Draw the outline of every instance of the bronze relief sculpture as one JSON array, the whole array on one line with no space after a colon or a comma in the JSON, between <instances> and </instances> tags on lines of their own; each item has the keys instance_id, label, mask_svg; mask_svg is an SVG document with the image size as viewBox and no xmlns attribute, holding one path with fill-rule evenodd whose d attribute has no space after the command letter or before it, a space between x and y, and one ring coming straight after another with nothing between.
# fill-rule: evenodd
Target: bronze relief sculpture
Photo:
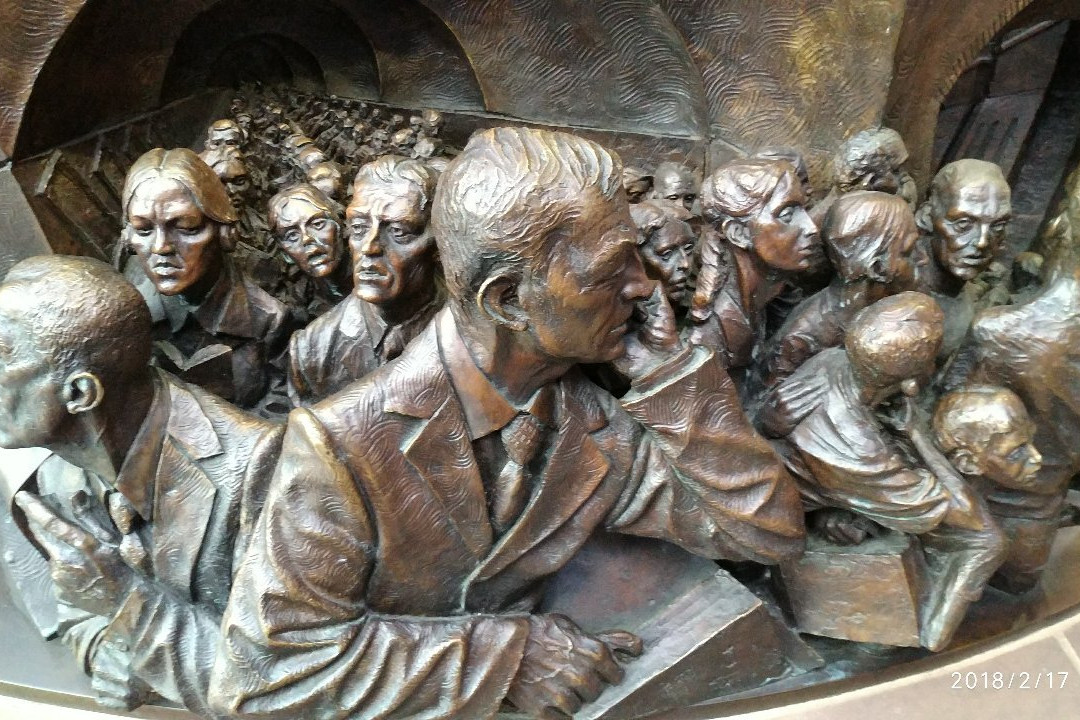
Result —
<instances>
[{"instance_id":1,"label":"bronze relief sculpture","mask_svg":"<svg viewBox=\"0 0 1080 720\"><path fill-rule=\"evenodd\" d=\"M593 31L608 22L633 30L633 72L605 86L575 78L574 97L539 80L569 72L550 57L532 75L492 82L491 67L512 59L523 39L513 34L476 41L465 55L477 74L456 74L454 52L439 46L439 72L418 96L408 93L423 60L409 53L476 20L460 2L432 3L458 15L433 31L406 11L345 2L373 26L409 28L410 42L372 43L377 92L345 92L362 70L302 77L306 59L290 53L294 86L236 76L228 94L166 108L168 136L158 126L94 139L90 169L72 165L66 145L43 160L35 203L62 206L66 196L49 182L80 178L109 205L98 162L118 152L113 228L96 256L117 258L123 277L100 263L64 255L16 264L0 288L0 426L3 447L42 447L49 457L5 496L26 563L0 578L39 611L42 633L58 635L102 703L182 705L203 717L486 718L500 714L614 720L781 683L796 686L844 656L887 654L881 646L920 646L926 653L967 641L962 624L987 584L1029 603L1066 510L1066 488L1080 468L1070 435L1078 416L1072 353L1080 311L1072 250L1037 248L1006 269L1005 228L1013 212L1007 174L989 162L965 159L946 164L921 195L899 134L879 125L870 91L821 128L838 101L765 88L760 78L782 74L726 40L747 34L708 15L708 3L644 3L673 21L635 29L612 20L633 3L599 3L591 40L597 79L619 63ZM643 124L608 128L596 119L649 65L672 83L655 83L629 94ZM507 99L535 101L551 125L504 111ZM760 7L760 23L793 38L780 8ZM665 58L705 70L685 87ZM546 3L507 3L509 21ZM844 74L842 85L877 76L870 66ZM864 3L859 16L881 17L888 2ZM327 27L316 65L339 44ZM776 56L803 69L816 55ZM364 42L340 43L363 56Z\"/></svg>"},{"instance_id":2,"label":"bronze relief sculpture","mask_svg":"<svg viewBox=\"0 0 1080 720\"><path fill-rule=\"evenodd\" d=\"M276 459L283 429L239 411L225 401L151 366L151 315L135 288L105 264L86 258L51 256L27 259L11 270L0 289L4 359L4 448L42 446L53 453L15 499L32 537L49 557L56 594L61 638L91 675L98 700L111 707L134 708L154 693L208 717L214 713L207 704L209 674L218 642L220 616L229 594L232 576L260 510L269 471Z\"/></svg>"},{"instance_id":3,"label":"bronze relief sculpture","mask_svg":"<svg viewBox=\"0 0 1080 720\"><path fill-rule=\"evenodd\" d=\"M620 676L614 652L640 652L632 636L615 632L589 636L564 617L529 614L544 578L559 569L597 528L670 539L707 556L771 563L798 553L804 537L798 495L780 461L740 412L733 387L711 351L682 345L670 309L641 267L617 158L593 143L557 133L505 128L477 134L441 179L431 213L448 289L448 304L402 356L331 399L291 415L282 457L226 616L211 701L234 714L364 715L375 702L388 717L435 713L488 718L506 700L529 715L570 714ZM579 362L614 362L633 379L633 391L620 401L592 385L573 368ZM372 690L387 663L401 668L403 683ZM629 332L639 302L651 312L640 329ZM725 457L722 472L709 459Z\"/></svg>"},{"instance_id":4,"label":"bronze relief sculpture","mask_svg":"<svg viewBox=\"0 0 1080 720\"><path fill-rule=\"evenodd\" d=\"M159 337L158 362L244 408L255 406L270 384L269 360L280 351L288 333L289 317L286 308L252 282L234 265L228 254L235 241L237 215L221 182L207 165L192 151L155 149L142 156L131 169L124 188L125 227L122 241L135 252L125 271L148 303Z\"/></svg>"}]
</instances>

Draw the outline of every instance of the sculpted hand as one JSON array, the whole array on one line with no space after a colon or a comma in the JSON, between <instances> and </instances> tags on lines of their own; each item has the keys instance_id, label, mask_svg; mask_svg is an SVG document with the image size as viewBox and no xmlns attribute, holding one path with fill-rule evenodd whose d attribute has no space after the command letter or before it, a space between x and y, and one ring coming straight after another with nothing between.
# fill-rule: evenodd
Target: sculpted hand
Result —
<instances>
[{"instance_id":1,"label":"sculpted hand","mask_svg":"<svg viewBox=\"0 0 1080 720\"><path fill-rule=\"evenodd\" d=\"M678 332L673 311L665 296L661 285L658 282L651 296L639 304L635 313L634 320L641 324L626 336L626 354L614 363L616 369L629 377L632 381L645 376L683 349L683 343Z\"/></svg>"},{"instance_id":2,"label":"sculpted hand","mask_svg":"<svg viewBox=\"0 0 1080 720\"><path fill-rule=\"evenodd\" d=\"M127 711L132 710L146 703L151 691L147 686L132 674L129 655L113 642L106 640L98 645L90 662L91 683L98 703L107 707Z\"/></svg>"},{"instance_id":3,"label":"sculpted hand","mask_svg":"<svg viewBox=\"0 0 1080 720\"><path fill-rule=\"evenodd\" d=\"M879 533L878 528L872 521L845 510L833 509L826 509L814 514L813 527L816 532L831 543L842 546L851 546L860 544L869 537L876 537Z\"/></svg>"},{"instance_id":4,"label":"sculpted hand","mask_svg":"<svg viewBox=\"0 0 1080 720\"><path fill-rule=\"evenodd\" d=\"M109 617L116 611L127 595L135 578L135 573L123 560L116 546L99 540L94 534L61 518L38 497L25 491L21 491L13 498L27 516L31 532L49 556L51 574L61 601L103 617Z\"/></svg>"},{"instance_id":5,"label":"sculpted hand","mask_svg":"<svg viewBox=\"0 0 1080 720\"><path fill-rule=\"evenodd\" d=\"M615 658L616 652L631 656L641 655L642 647L640 638L628 632L614 631L593 636L584 632L564 615L531 615L531 625L521 665L506 697L520 711L545 720L571 717L586 703L595 699L607 685L620 683L624 673Z\"/></svg>"}]
</instances>

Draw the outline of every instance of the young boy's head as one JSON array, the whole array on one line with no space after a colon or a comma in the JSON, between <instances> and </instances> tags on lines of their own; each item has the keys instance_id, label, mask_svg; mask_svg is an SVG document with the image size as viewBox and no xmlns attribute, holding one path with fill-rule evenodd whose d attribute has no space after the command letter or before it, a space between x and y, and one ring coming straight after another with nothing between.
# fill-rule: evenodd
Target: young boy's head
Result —
<instances>
[{"instance_id":1,"label":"young boy's head","mask_svg":"<svg viewBox=\"0 0 1080 720\"><path fill-rule=\"evenodd\" d=\"M949 393L940 399L933 420L936 442L957 470L968 476L981 476L1000 486L1017 489L1025 489L1033 486L1043 458L1033 444L1035 428L1021 399L1009 389L992 386L973 386Z\"/></svg>"},{"instance_id":2,"label":"young boy's head","mask_svg":"<svg viewBox=\"0 0 1080 720\"><path fill-rule=\"evenodd\" d=\"M935 370L935 359L942 343L944 331L944 315L937 302L927 295L915 292L904 292L883 299L859 312L846 329L845 346L855 379L865 392L870 405L878 405L901 391L913 396Z\"/></svg>"}]
</instances>

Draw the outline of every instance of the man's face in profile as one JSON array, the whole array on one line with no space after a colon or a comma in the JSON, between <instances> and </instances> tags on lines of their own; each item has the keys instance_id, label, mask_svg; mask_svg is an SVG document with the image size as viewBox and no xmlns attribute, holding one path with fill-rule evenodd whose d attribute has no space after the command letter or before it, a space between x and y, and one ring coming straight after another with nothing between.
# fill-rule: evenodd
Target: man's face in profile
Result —
<instances>
[{"instance_id":1,"label":"man's face in profile","mask_svg":"<svg viewBox=\"0 0 1080 720\"><path fill-rule=\"evenodd\" d=\"M939 265L955 277L965 281L972 279L988 267L1004 242L1011 213L1010 191L1007 185L990 179L966 183L959 177L930 200L934 233L931 243L934 256Z\"/></svg>"},{"instance_id":2,"label":"man's face in profile","mask_svg":"<svg viewBox=\"0 0 1080 720\"><path fill-rule=\"evenodd\" d=\"M412 296L427 296L430 292L428 285L433 282L434 238L427 230L427 217L419 190L409 182L401 181L392 184L370 183L360 180L354 190L354 198L347 211L346 217L353 260L355 292L361 299L379 306Z\"/></svg>"},{"instance_id":3,"label":"man's face in profile","mask_svg":"<svg viewBox=\"0 0 1080 720\"><path fill-rule=\"evenodd\" d=\"M609 362L622 356L626 350L625 338L630 331L636 304L650 295L655 284L647 278L636 245L637 233L624 198L606 199L593 191L582 195L580 216L552 240L549 258L536 259L518 288L519 300L529 319L528 332L532 333L537 348L555 361L585 363Z\"/></svg>"}]
</instances>

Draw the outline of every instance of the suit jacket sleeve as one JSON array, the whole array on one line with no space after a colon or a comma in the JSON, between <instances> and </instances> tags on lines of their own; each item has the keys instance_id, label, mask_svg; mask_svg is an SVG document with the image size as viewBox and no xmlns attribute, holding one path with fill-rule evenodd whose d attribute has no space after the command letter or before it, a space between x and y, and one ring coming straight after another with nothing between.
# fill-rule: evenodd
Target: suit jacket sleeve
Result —
<instances>
[{"instance_id":1,"label":"suit jacket sleeve","mask_svg":"<svg viewBox=\"0 0 1080 720\"><path fill-rule=\"evenodd\" d=\"M733 383L712 352L698 346L638 385L622 399L622 411L641 427L637 433L627 429L623 437L636 437L626 489L608 519L609 530L670 540L690 551L707 557L773 563L801 554L805 537L802 507L797 487L768 443L755 432L741 408ZM612 419L620 415L619 408L614 408Z\"/></svg>"},{"instance_id":2,"label":"suit jacket sleeve","mask_svg":"<svg viewBox=\"0 0 1080 720\"><path fill-rule=\"evenodd\" d=\"M214 715L208 703L210 672L220 639L220 610L207 603L198 603L150 579L141 577L102 635L101 642L108 643L129 656L132 673L160 695L206 717ZM227 552L241 558L265 495L265 489L281 445L283 429L275 426L265 432L256 442L243 479L237 534Z\"/></svg>"},{"instance_id":3,"label":"suit jacket sleeve","mask_svg":"<svg viewBox=\"0 0 1080 720\"><path fill-rule=\"evenodd\" d=\"M400 617L373 613L366 605L367 585L378 553L376 528L354 477L336 456L324 428L307 410L299 409L291 414L280 462L270 487L267 503L234 586L222 627L222 643L212 679L211 701L219 711L244 717L395 718L487 718L495 715L518 668L529 626L525 616Z\"/></svg>"}]
</instances>

